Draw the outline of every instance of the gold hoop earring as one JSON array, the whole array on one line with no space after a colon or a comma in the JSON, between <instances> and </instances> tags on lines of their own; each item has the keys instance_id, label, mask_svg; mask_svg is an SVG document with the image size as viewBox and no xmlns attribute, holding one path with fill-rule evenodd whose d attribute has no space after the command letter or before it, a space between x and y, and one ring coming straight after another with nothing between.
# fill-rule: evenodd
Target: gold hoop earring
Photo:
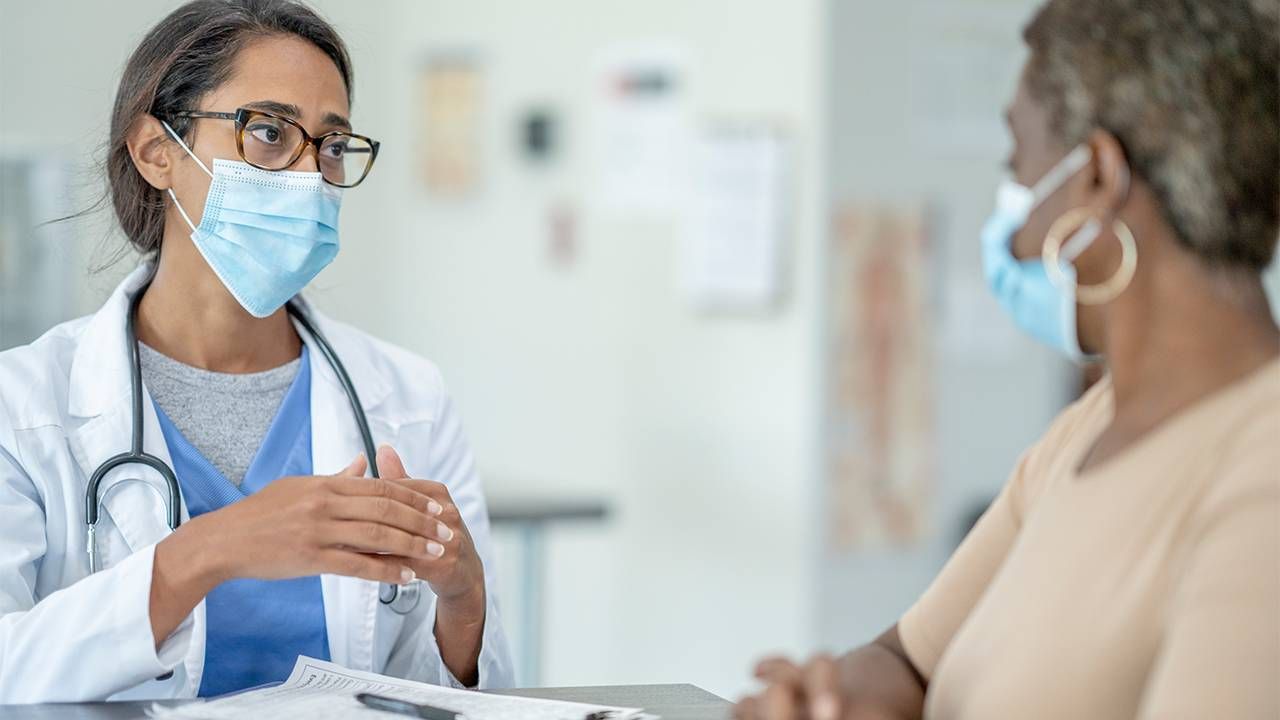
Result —
<instances>
[{"instance_id":1,"label":"gold hoop earring","mask_svg":"<svg viewBox=\"0 0 1280 720\"><path fill-rule=\"evenodd\" d=\"M1085 286L1075 285L1076 300L1083 305L1099 305L1112 301L1127 288L1135 273L1137 260L1137 248L1133 234L1124 222L1117 218L1112 221L1112 231L1121 244L1122 254L1120 267L1112 277L1101 283ZM1047 273L1052 281L1061 288L1067 287L1070 283L1060 265L1061 246L1082 227L1094 217L1091 209L1082 207L1066 212L1052 224L1046 236L1042 251L1042 259Z\"/></svg>"}]
</instances>

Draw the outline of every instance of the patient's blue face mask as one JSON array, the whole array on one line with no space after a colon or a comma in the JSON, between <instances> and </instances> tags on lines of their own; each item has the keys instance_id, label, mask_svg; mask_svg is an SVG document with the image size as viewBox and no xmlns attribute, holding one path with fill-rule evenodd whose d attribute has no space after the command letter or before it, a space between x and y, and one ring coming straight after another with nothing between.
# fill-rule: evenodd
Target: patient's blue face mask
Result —
<instances>
[{"instance_id":1,"label":"patient's blue face mask","mask_svg":"<svg viewBox=\"0 0 1280 720\"><path fill-rule=\"evenodd\" d=\"M1078 338L1076 314L1076 276L1071 260L1079 256L1097 235L1096 224L1081 230L1094 236L1089 238L1080 234L1067 244L1071 252L1062 256L1060 280L1057 284L1051 279L1042 259L1018 260L1012 253L1013 237L1026 223L1032 211L1090 161L1091 152L1088 146L1082 145L1073 150L1031 189L1011 179L1002 182L997 192L995 209L982 229L982 250L984 271L989 288L1001 305L1023 331L1077 361L1093 359L1082 351Z\"/></svg>"},{"instance_id":2,"label":"patient's blue face mask","mask_svg":"<svg viewBox=\"0 0 1280 720\"><path fill-rule=\"evenodd\" d=\"M241 305L256 318L268 317L296 295L333 260L338 251L338 221L342 190L324 182L320 172L267 171L241 162L214 158L212 171L201 162L166 122L165 128L212 179L199 226L194 225L170 188L169 195L192 231L192 240L213 271Z\"/></svg>"}]
</instances>

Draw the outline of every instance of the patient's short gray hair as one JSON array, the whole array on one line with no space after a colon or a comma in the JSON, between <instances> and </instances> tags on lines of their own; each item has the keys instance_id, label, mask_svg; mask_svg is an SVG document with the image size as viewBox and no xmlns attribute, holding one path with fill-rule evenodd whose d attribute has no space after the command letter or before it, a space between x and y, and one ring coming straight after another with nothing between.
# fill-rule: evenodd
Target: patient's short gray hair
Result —
<instances>
[{"instance_id":1,"label":"patient's short gray hair","mask_svg":"<svg viewBox=\"0 0 1280 720\"><path fill-rule=\"evenodd\" d=\"M1047 107L1054 132L1067 148L1084 140L1095 127L1109 131L1121 141L1133 171L1151 185L1180 241L1211 265L1265 269L1275 253L1280 224L1280 34L1278 0L1048 0L1023 32L1031 53L1026 77L1032 96Z\"/></svg>"}]
</instances>

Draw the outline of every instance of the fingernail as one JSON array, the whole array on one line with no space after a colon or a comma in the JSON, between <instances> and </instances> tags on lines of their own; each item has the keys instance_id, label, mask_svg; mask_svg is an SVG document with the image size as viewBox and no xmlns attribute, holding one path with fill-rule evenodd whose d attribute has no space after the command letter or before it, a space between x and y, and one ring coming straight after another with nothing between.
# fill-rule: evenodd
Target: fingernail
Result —
<instances>
[{"instance_id":1,"label":"fingernail","mask_svg":"<svg viewBox=\"0 0 1280 720\"><path fill-rule=\"evenodd\" d=\"M829 693L820 695L815 701L813 705L813 715L816 720L838 720L839 705L837 699Z\"/></svg>"},{"instance_id":2,"label":"fingernail","mask_svg":"<svg viewBox=\"0 0 1280 720\"><path fill-rule=\"evenodd\" d=\"M443 512L443 508L440 504L433 500L429 500L427 511L428 510L429 514L435 515L439 515Z\"/></svg>"},{"instance_id":3,"label":"fingernail","mask_svg":"<svg viewBox=\"0 0 1280 720\"><path fill-rule=\"evenodd\" d=\"M413 570L408 567L402 567L400 574L401 584L407 584L415 581L416 575Z\"/></svg>"},{"instance_id":4,"label":"fingernail","mask_svg":"<svg viewBox=\"0 0 1280 720\"><path fill-rule=\"evenodd\" d=\"M438 535L441 540L447 542L453 539L453 533L451 529L443 523L438 523Z\"/></svg>"},{"instance_id":5,"label":"fingernail","mask_svg":"<svg viewBox=\"0 0 1280 720\"><path fill-rule=\"evenodd\" d=\"M440 557L444 554L445 550L444 546L441 544L430 540L427 544L427 551L431 556Z\"/></svg>"}]
</instances>

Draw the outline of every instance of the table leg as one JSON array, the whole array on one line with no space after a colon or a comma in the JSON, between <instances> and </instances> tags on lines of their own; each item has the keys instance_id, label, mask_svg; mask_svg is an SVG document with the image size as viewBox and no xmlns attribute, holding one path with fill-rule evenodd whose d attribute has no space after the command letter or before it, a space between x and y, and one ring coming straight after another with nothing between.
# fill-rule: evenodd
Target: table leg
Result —
<instances>
[{"instance_id":1,"label":"table leg","mask_svg":"<svg viewBox=\"0 0 1280 720\"><path fill-rule=\"evenodd\" d=\"M521 685L528 687L537 687L541 685L543 602L545 551L544 529L541 523L525 523L520 531L521 549L522 610L521 615L521 660L520 667Z\"/></svg>"}]
</instances>

